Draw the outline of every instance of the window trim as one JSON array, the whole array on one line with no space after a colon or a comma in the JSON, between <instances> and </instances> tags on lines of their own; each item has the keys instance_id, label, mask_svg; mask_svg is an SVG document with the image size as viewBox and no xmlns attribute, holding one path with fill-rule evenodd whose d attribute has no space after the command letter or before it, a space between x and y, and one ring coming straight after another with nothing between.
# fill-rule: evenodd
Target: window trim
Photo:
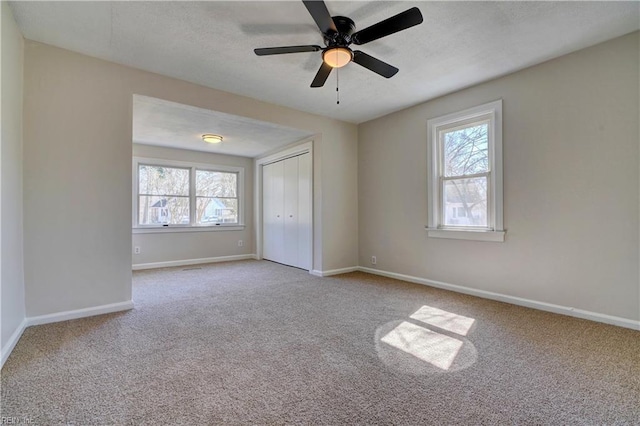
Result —
<instances>
[{"instance_id":1,"label":"window trim","mask_svg":"<svg viewBox=\"0 0 640 426\"><path fill-rule=\"evenodd\" d=\"M133 172L132 211L132 229L134 233L192 232L211 231L222 231L243 230L245 226L244 215L244 176L245 172L243 167L203 163L134 156L132 167ZM190 214L190 224L142 225L138 223L139 217L139 199L138 195L139 183L138 169L140 165L144 165L188 169L190 174L189 196ZM199 225L195 223L195 213L196 193L195 189L196 179L196 170L201 170L219 172L237 173L238 223L211 225Z\"/></svg>"},{"instance_id":2,"label":"window trim","mask_svg":"<svg viewBox=\"0 0 640 426\"><path fill-rule=\"evenodd\" d=\"M426 228L429 237L485 241L503 242L505 235L503 224L503 176L502 153L502 99L427 120L427 176L428 224ZM439 132L443 129L453 129L466 126L484 119L489 119L489 173L487 197L488 201L488 229L454 227L441 225L443 218L443 209L441 182L442 165L439 160L440 147Z\"/></svg>"}]
</instances>

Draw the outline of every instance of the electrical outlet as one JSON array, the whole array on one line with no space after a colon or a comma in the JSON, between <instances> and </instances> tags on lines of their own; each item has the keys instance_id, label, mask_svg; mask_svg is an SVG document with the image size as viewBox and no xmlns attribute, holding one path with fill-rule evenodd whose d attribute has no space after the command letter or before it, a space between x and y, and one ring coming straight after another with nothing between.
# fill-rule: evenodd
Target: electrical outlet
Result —
<instances>
[{"instance_id":1,"label":"electrical outlet","mask_svg":"<svg viewBox=\"0 0 640 426\"><path fill-rule=\"evenodd\" d=\"M238 247L242 247L243 246L243 242L244 241L240 240L238 242Z\"/></svg>"},{"instance_id":2,"label":"electrical outlet","mask_svg":"<svg viewBox=\"0 0 640 426\"><path fill-rule=\"evenodd\" d=\"M376 256L372 256L371 259L371 264L376 265L377 261L377 260Z\"/></svg>"},{"instance_id":3,"label":"electrical outlet","mask_svg":"<svg viewBox=\"0 0 640 426\"><path fill-rule=\"evenodd\" d=\"M141 248L138 246L137 245L134 249L134 253L136 254L140 254L141 252Z\"/></svg>"}]
</instances>

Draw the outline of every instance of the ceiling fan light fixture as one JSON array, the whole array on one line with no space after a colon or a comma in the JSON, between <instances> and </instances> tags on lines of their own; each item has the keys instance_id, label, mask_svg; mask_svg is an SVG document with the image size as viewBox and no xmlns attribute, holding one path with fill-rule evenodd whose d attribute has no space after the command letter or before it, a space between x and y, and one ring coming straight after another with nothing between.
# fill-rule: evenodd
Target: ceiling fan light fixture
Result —
<instances>
[{"instance_id":1,"label":"ceiling fan light fixture","mask_svg":"<svg viewBox=\"0 0 640 426\"><path fill-rule=\"evenodd\" d=\"M325 50L323 53L323 60L325 63L333 68L339 68L344 66L351 62L353 58L353 53L350 49L343 47L336 47Z\"/></svg>"},{"instance_id":2,"label":"ceiling fan light fixture","mask_svg":"<svg viewBox=\"0 0 640 426\"><path fill-rule=\"evenodd\" d=\"M215 144L219 143L223 141L223 137L219 135L211 134L204 134L203 133L202 138L203 141L208 143Z\"/></svg>"}]
</instances>

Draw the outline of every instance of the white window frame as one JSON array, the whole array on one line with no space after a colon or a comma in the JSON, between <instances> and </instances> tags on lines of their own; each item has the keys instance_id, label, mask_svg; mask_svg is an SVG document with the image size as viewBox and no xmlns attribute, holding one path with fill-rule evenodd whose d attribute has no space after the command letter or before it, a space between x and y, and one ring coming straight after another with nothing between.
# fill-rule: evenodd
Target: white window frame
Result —
<instances>
[{"instance_id":1,"label":"white window frame","mask_svg":"<svg viewBox=\"0 0 640 426\"><path fill-rule=\"evenodd\" d=\"M132 226L133 233L191 232L243 230L245 226L244 215L244 168L240 167L180 161L155 158L133 157L133 183ZM139 193L139 165L186 169L190 169L190 179L189 190L190 224L157 224L151 225L139 224ZM208 225L200 225L195 223L196 189L196 170L219 172L237 173L238 223L227 224L223 223Z\"/></svg>"},{"instance_id":2,"label":"white window frame","mask_svg":"<svg viewBox=\"0 0 640 426\"><path fill-rule=\"evenodd\" d=\"M428 205L428 224L426 228L429 237L483 241L503 242L505 237L505 231L503 227L503 175L502 152L502 100L498 100L461 111L427 120L427 169L428 183L427 187ZM488 140L489 165L487 199L488 214L487 219L489 225L485 228L444 226L444 220L442 192L444 167L441 161L439 134L442 130L448 130L458 127L463 127L487 119L489 123Z\"/></svg>"}]
</instances>

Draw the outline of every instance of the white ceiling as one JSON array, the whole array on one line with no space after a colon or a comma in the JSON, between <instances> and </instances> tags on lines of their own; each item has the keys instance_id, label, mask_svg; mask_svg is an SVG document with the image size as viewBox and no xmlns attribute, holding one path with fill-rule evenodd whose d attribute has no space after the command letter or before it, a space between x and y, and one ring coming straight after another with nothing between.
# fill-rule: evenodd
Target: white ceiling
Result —
<instances>
[{"instance_id":1,"label":"white ceiling","mask_svg":"<svg viewBox=\"0 0 640 426\"><path fill-rule=\"evenodd\" d=\"M336 105L335 70L323 88L313 89L308 87L321 63L320 52L258 57L253 53L253 48L291 45L322 44L322 37L301 1L273 2L216 1L202 2L41 2L11 2L17 23L25 37L111 61L312 113L358 123L461 89L627 33L640 29L640 2L390 2L326 1L330 13L351 17L361 29L417 5L424 16L424 24L359 47L363 51L400 68L399 74L387 80L353 63L340 70L340 105Z\"/></svg>"},{"instance_id":2,"label":"white ceiling","mask_svg":"<svg viewBox=\"0 0 640 426\"><path fill-rule=\"evenodd\" d=\"M312 136L310 132L238 116L134 94L133 101L133 142L137 143L248 157L256 157L268 152ZM204 133L219 134L224 138L222 143L212 144L203 142L202 137Z\"/></svg>"}]
</instances>

